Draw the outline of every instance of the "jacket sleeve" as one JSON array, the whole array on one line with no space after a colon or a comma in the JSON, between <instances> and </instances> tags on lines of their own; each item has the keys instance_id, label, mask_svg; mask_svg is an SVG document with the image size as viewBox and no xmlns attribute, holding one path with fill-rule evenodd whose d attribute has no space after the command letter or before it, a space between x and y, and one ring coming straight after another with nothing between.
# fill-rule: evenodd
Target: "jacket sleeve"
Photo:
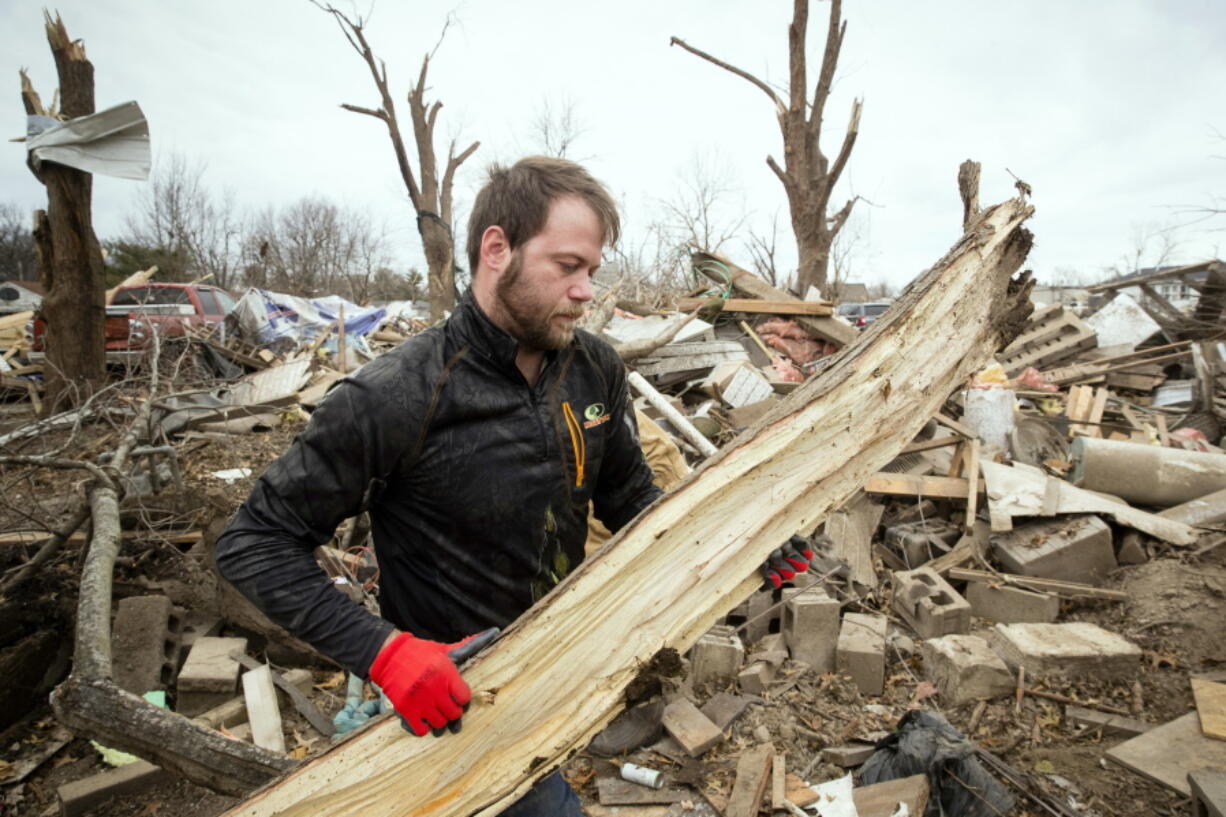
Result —
<instances>
[{"instance_id":1,"label":"jacket sleeve","mask_svg":"<svg viewBox=\"0 0 1226 817\"><path fill-rule=\"evenodd\" d=\"M608 436L604 458L593 497L594 514L614 534L663 493L653 482L653 473L645 458L640 443L636 419L630 403L624 364L610 351L614 359L608 367L613 375L609 379L611 395L610 421L606 424Z\"/></svg>"},{"instance_id":2,"label":"jacket sleeve","mask_svg":"<svg viewBox=\"0 0 1226 817\"><path fill-rule=\"evenodd\" d=\"M342 520L360 512L394 468L405 447L405 411L392 412L388 404L395 402L380 386L380 377L360 377L339 384L314 413L308 426L287 451L268 468L217 543L215 559L219 572L274 622L363 677L393 627L340 592L314 560L313 550L331 537Z\"/></svg>"}]
</instances>

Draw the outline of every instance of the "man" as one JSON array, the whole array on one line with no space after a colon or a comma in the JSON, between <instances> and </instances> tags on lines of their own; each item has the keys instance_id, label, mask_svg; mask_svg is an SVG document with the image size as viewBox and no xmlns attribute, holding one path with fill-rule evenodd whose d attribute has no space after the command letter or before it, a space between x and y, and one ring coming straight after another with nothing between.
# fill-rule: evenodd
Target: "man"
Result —
<instances>
[{"instance_id":1,"label":"man","mask_svg":"<svg viewBox=\"0 0 1226 817\"><path fill-rule=\"evenodd\" d=\"M307 429L261 478L216 547L219 571L279 624L360 675L379 683L414 734L456 728L471 694L448 655L460 642L509 624L571 571L583 559L588 507L614 533L660 495L640 449L622 363L609 345L574 327L592 293L590 279L600 264L603 245L615 243L620 228L616 208L608 192L579 165L559 159L529 157L508 169L496 167L475 201L469 224L468 253L473 285L447 321L401 344L341 383L316 410ZM310 554L332 536L339 522L369 509L380 574L380 619L338 592ZM576 796L556 773L503 813L511 815L581 814Z\"/></svg>"}]
</instances>

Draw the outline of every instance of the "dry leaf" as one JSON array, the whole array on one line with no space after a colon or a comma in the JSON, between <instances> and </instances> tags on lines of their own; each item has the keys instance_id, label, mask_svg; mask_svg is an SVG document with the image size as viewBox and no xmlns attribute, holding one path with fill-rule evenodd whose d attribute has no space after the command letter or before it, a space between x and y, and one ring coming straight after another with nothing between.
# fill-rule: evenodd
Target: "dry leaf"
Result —
<instances>
[{"instance_id":1,"label":"dry leaf","mask_svg":"<svg viewBox=\"0 0 1226 817\"><path fill-rule=\"evenodd\" d=\"M314 685L317 689L327 690L336 688L347 682L347 674L341 670L333 673L325 680Z\"/></svg>"},{"instance_id":2,"label":"dry leaf","mask_svg":"<svg viewBox=\"0 0 1226 817\"><path fill-rule=\"evenodd\" d=\"M156 815L158 812L162 804L160 801L152 801L144 805L143 813L147 815Z\"/></svg>"},{"instance_id":3,"label":"dry leaf","mask_svg":"<svg viewBox=\"0 0 1226 817\"><path fill-rule=\"evenodd\" d=\"M294 759L299 760L306 758L309 752L309 746L305 744L298 746L289 752L288 756Z\"/></svg>"}]
</instances>

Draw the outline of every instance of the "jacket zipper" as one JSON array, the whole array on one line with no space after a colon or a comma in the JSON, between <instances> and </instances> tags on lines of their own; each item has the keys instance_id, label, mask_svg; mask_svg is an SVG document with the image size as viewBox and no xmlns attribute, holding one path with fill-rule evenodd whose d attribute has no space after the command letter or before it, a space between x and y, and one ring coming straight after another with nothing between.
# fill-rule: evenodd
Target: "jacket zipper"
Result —
<instances>
[{"instance_id":1,"label":"jacket zipper","mask_svg":"<svg viewBox=\"0 0 1226 817\"><path fill-rule=\"evenodd\" d=\"M585 464L585 442L582 429L569 403L564 401L562 407L568 430L570 436L575 457L576 469L576 487L581 487L583 483Z\"/></svg>"}]
</instances>

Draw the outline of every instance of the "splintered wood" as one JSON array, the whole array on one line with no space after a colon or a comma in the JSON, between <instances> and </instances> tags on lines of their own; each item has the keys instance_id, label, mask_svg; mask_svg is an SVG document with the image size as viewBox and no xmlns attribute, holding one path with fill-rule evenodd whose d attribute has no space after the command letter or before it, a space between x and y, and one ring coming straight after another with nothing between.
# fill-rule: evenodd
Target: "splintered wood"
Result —
<instances>
[{"instance_id":1,"label":"splintered wood","mask_svg":"<svg viewBox=\"0 0 1226 817\"><path fill-rule=\"evenodd\" d=\"M725 447L629 525L507 630L497 643L462 668L475 696L461 732L437 741L409 737L394 718L375 724L269 785L232 810L229 815L431 815L495 815L563 762L621 711L624 690L648 659L663 648L686 651L714 622L758 587L760 562L793 532L809 532L911 441L952 390L980 369L1022 324L1029 312L1029 279L1012 280L1032 242L1022 225L1033 209L1022 200L1012 200L985 211L949 254L908 288L887 315L853 345L836 354L822 374L799 388L763 419ZM768 775L769 750L763 761L763 786Z\"/></svg>"}]
</instances>

